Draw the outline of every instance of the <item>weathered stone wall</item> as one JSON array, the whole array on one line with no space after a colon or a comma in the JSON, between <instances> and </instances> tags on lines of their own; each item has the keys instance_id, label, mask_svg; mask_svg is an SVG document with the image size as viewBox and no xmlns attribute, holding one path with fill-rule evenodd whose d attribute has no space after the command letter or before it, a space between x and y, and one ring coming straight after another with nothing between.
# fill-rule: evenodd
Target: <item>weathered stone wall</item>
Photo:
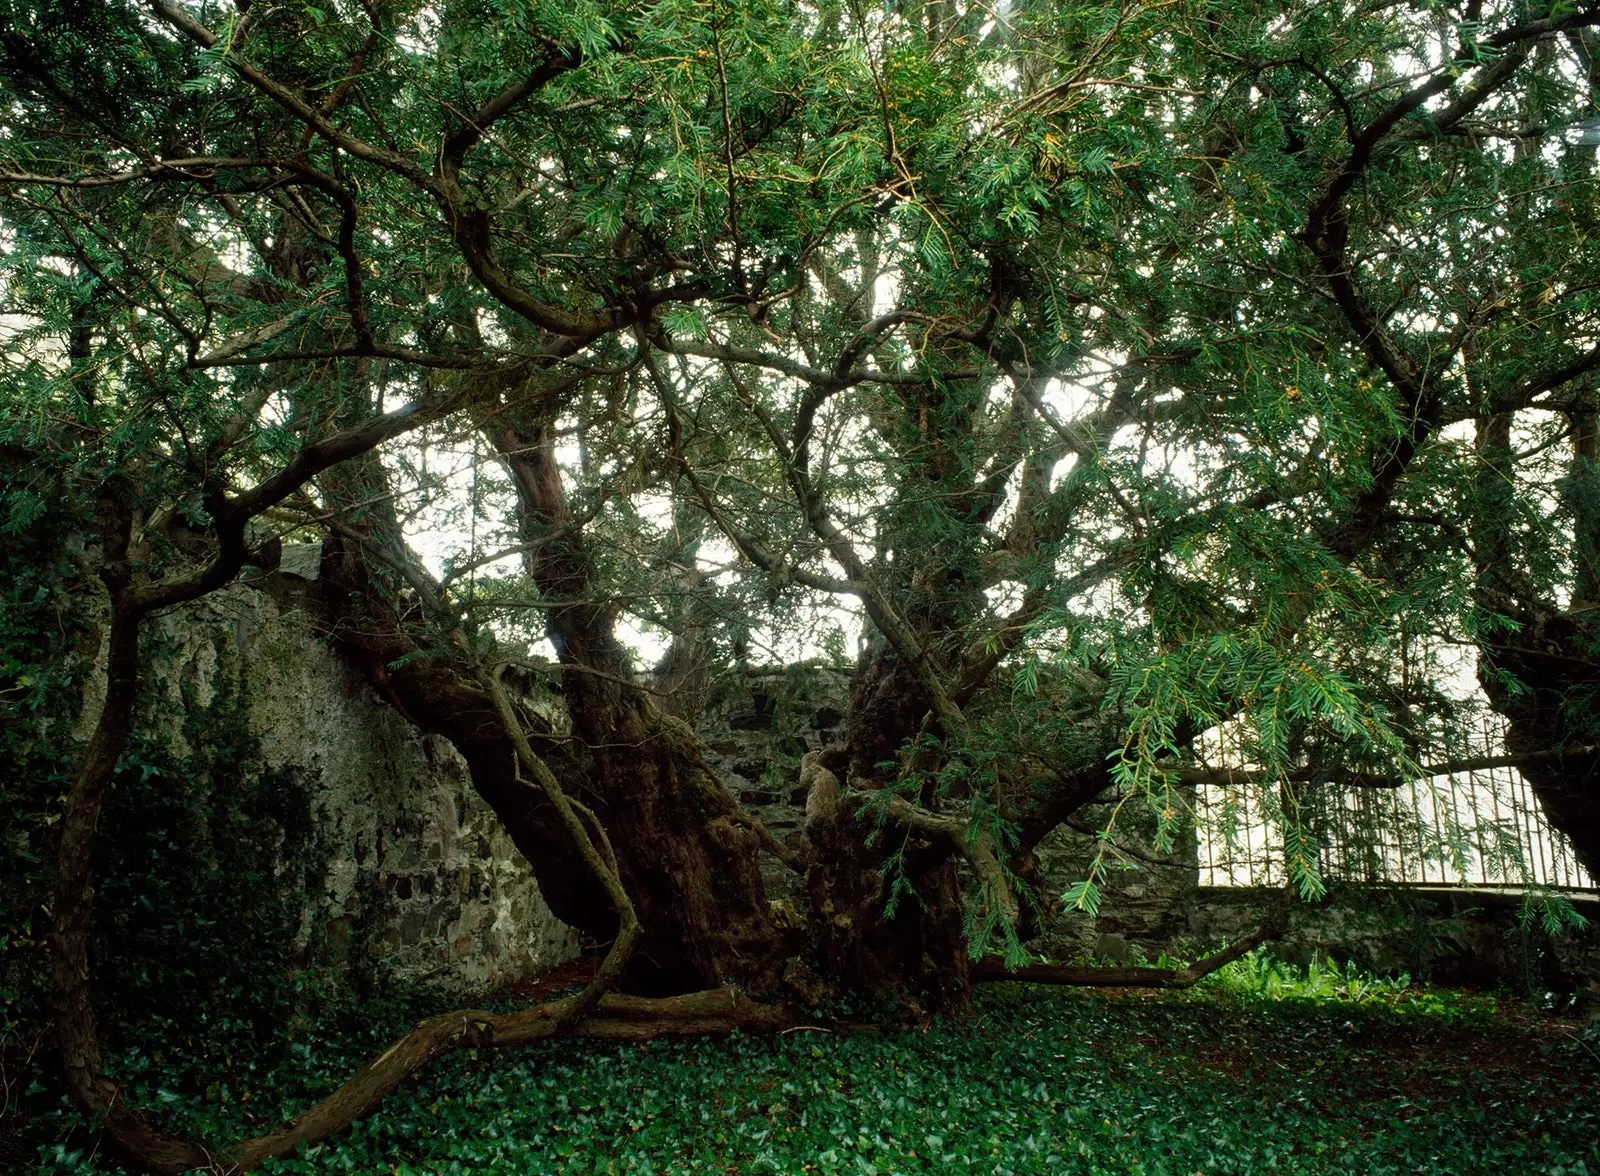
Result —
<instances>
[{"instance_id":1,"label":"weathered stone wall","mask_svg":"<svg viewBox=\"0 0 1600 1176\"><path fill-rule=\"evenodd\" d=\"M549 912L530 873L492 812L472 791L465 763L446 740L420 734L380 700L318 639L297 600L296 576L279 573L255 585L236 584L152 622L148 644L155 652L152 677L174 713L237 699L259 744L260 767L303 788L311 811L315 847L304 863L282 862L281 878L309 865L319 875L308 885L298 945L308 963L369 967L396 978L461 989L479 989L526 977L574 954L576 935ZM315 560L294 561L294 548L286 565L314 575Z\"/></svg>"},{"instance_id":2,"label":"weathered stone wall","mask_svg":"<svg viewBox=\"0 0 1600 1176\"><path fill-rule=\"evenodd\" d=\"M1139 954L1152 958L1188 930L1194 895L1198 882L1198 844L1191 823L1180 827L1170 852L1153 849L1156 818L1145 806L1126 805L1116 816L1111 839L1102 845L1097 832L1112 824L1112 805L1087 806L1045 839L1036 850L1049 894L1056 897L1087 876L1098 854L1101 860L1096 876L1102 897L1095 915L1064 909L1045 921L1042 934L1029 944L1031 950L1062 960L1096 959L1122 963ZM1193 811L1186 798L1179 800L1185 811Z\"/></svg>"},{"instance_id":3,"label":"weathered stone wall","mask_svg":"<svg viewBox=\"0 0 1600 1176\"><path fill-rule=\"evenodd\" d=\"M806 752L819 749L839 734L847 703L850 671L844 668L810 665L755 669L721 678L696 729L707 750L708 764L721 775L742 805L781 842L797 830L804 818L804 794L798 791L799 761ZM770 897L798 899L802 888L797 877L774 858L762 859Z\"/></svg>"}]
</instances>

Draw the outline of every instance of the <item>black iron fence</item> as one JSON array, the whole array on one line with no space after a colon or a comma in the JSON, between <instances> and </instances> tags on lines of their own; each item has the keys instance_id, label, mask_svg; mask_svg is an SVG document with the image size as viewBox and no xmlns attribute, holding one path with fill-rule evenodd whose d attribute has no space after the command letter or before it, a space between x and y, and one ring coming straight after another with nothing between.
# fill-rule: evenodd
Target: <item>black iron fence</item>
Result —
<instances>
[{"instance_id":1,"label":"black iron fence","mask_svg":"<svg viewBox=\"0 0 1600 1176\"><path fill-rule=\"evenodd\" d=\"M1440 776L1395 787L1319 788L1311 808L1302 803L1299 819L1322 877L1329 882L1453 885L1585 891L1600 889L1579 863L1565 836L1550 826L1525 779L1514 768L1495 768ZM1200 884L1212 886L1282 885L1288 878L1282 806L1256 783L1198 787L1195 804ZM1476 743L1484 749L1500 748L1499 730L1487 725Z\"/></svg>"}]
</instances>

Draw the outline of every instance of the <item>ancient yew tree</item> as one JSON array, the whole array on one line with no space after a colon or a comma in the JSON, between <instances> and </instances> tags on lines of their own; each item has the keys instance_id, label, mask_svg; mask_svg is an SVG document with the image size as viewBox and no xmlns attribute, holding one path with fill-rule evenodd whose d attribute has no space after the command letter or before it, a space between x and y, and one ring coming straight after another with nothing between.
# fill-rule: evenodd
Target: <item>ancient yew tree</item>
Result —
<instances>
[{"instance_id":1,"label":"ancient yew tree","mask_svg":"<svg viewBox=\"0 0 1600 1176\"><path fill-rule=\"evenodd\" d=\"M617 1036L782 1023L786 1008L860 992L924 1012L963 1006L977 956L1006 952L1063 898L1042 892L1034 848L1092 801L1148 809L1160 845L1186 820L1178 783L1235 768L1270 790L1298 888L1317 892L1316 846L1298 814L1323 788L1404 779L1452 748L1462 708L1439 651L1466 647L1554 823L1600 865L1594 714L1596 256L1594 3L1033 3L541 2L8 0L0 9L0 232L8 339L2 409L7 528L19 535L51 512L77 520L78 567L101 587L106 677L60 818L51 944L67 1085L137 1163L175 1171L207 1156L122 1107L100 1068L87 940L100 812L129 735L143 621L274 563L285 538L323 543L317 624L408 721L453 741L561 918L613 950L601 990L515 1018L431 1023L293 1127L230 1153L246 1164L348 1123L426 1058L463 1040L511 1042L574 1029ZM842 738L796 767L806 827L782 845L743 809L704 759L695 724L715 676L749 659L856 656ZM761 878L767 856L801 879L805 909L773 910ZM1093 869L1064 898L1092 910L1100 883ZM440 541L439 503L454 502L459 525ZM441 478L428 453L468 458Z\"/></svg>"}]
</instances>

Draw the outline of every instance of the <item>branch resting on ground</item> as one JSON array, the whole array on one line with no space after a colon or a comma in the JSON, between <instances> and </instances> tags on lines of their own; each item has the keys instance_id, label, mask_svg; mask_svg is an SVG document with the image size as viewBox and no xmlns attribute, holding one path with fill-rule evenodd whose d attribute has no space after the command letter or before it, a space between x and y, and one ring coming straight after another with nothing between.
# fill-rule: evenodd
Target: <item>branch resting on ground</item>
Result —
<instances>
[{"instance_id":1,"label":"branch resting on ground","mask_svg":"<svg viewBox=\"0 0 1600 1176\"><path fill-rule=\"evenodd\" d=\"M1045 964L1027 965L1008 970L1001 959L990 957L973 963L969 974L973 983L1011 981L1089 987L1141 987L1165 989L1186 989L1213 972L1246 955L1267 941L1279 938L1285 930L1281 922L1274 920L1264 925L1258 932L1182 969L1169 969L1145 967L1080 967Z\"/></svg>"}]
</instances>

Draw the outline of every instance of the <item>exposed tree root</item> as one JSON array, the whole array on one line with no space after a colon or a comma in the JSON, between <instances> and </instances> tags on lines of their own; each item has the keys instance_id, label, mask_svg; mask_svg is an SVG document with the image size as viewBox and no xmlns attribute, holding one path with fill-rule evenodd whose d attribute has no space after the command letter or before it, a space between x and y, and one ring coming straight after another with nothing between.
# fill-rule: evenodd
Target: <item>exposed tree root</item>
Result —
<instances>
[{"instance_id":1,"label":"exposed tree root","mask_svg":"<svg viewBox=\"0 0 1600 1176\"><path fill-rule=\"evenodd\" d=\"M142 1145L136 1162L146 1170L167 1176L194 1169L233 1174L250 1170L269 1158L290 1155L298 1147L326 1139L375 1111L388 1095L434 1060L458 1048L519 1046L554 1037L581 1037L640 1042L666 1036L689 1036L724 1033L737 1029L768 1034L796 1024L787 1008L756 1003L734 988L722 988L663 998L606 995L600 998L590 1013L569 1025L584 998L580 995L550 1002L528 1010L501 1014L469 1009L450 1012L420 1022L343 1085L296 1118L267 1134L214 1150L199 1144L161 1136L138 1113L112 1109L105 1124L126 1152L134 1141Z\"/></svg>"},{"instance_id":2,"label":"exposed tree root","mask_svg":"<svg viewBox=\"0 0 1600 1176\"><path fill-rule=\"evenodd\" d=\"M197 1168L230 1174L250 1170L267 1159L291 1154L299 1147L326 1139L376 1111L386 1097L434 1060L460 1047L510 1047L558 1037L582 1037L639 1042L666 1036L695 1036L743 1030L756 1033L777 1032L800 1024L787 1007L757 1003L732 987L655 999L613 994L602 996L585 1016L582 995L548 1002L525 1011L501 1014L469 1009L442 1014L419 1023L333 1093L291 1121L269 1133L216 1150L159 1135L138 1113L112 1109L106 1124L125 1152L135 1151L141 1167L164 1176ZM1106 968L1030 965L1008 971L1000 960L986 959L971 966L972 982L1018 981L1064 985L1183 989L1281 934L1281 925L1270 923L1255 934L1179 970L1142 967Z\"/></svg>"},{"instance_id":3,"label":"exposed tree root","mask_svg":"<svg viewBox=\"0 0 1600 1176\"><path fill-rule=\"evenodd\" d=\"M1169 969L1146 967L1079 967L1044 964L1027 965L1008 970L1002 960L990 956L971 965L970 977L973 983L1009 981L1088 987L1141 987L1167 989L1183 989L1192 986L1205 976L1242 957L1270 939L1277 939L1282 933L1282 926L1274 922L1263 927L1260 931L1182 969Z\"/></svg>"}]
</instances>

